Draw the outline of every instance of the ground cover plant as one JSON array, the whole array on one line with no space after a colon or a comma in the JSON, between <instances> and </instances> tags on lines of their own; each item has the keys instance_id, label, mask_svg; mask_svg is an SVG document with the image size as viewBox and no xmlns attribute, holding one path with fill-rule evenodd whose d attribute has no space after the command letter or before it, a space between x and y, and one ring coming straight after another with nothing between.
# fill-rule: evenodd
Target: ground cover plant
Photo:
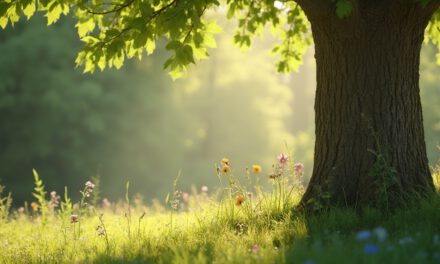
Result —
<instances>
[{"instance_id":1,"label":"ground cover plant","mask_svg":"<svg viewBox=\"0 0 440 264\"><path fill-rule=\"evenodd\" d=\"M321 212L313 215L305 214L297 206L304 191L302 179L304 167L301 163L293 163L286 154L281 154L273 168L264 170L260 165L253 165L246 169L235 168L229 159L221 159L216 172L219 182L218 190L210 190L205 186L188 191L179 189L179 176L175 180L173 188L165 202L156 201L147 206L138 195L130 195L130 186L127 182L125 199L114 203L100 196L98 177L86 182L79 201L71 201L67 187L63 192L52 191L48 193L40 175L34 170L35 189L34 194L35 200L22 207L11 208L11 194L2 194L0 206L0 227L1 263L309 263L440 263L440 198L437 192L391 211L368 208L330 208L323 204L314 205ZM262 180L271 182L271 188L264 188ZM434 178L439 180L440 174L436 168Z\"/></svg>"}]
</instances>

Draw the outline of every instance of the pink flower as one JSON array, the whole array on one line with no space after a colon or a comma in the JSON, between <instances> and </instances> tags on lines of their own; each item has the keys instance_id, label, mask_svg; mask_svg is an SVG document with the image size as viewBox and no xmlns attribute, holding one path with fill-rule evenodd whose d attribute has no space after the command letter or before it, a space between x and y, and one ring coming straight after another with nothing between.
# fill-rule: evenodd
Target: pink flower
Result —
<instances>
[{"instance_id":1,"label":"pink flower","mask_svg":"<svg viewBox=\"0 0 440 264\"><path fill-rule=\"evenodd\" d=\"M202 185L201 190L203 193L208 193L208 189L209 190L207 186L203 186Z\"/></svg>"},{"instance_id":2,"label":"pink flower","mask_svg":"<svg viewBox=\"0 0 440 264\"><path fill-rule=\"evenodd\" d=\"M111 206L111 201L110 203L109 199L105 198L103 198L102 203L104 207L110 208Z\"/></svg>"},{"instance_id":3,"label":"pink flower","mask_svg":"<svg viewBox=\"0 0 440 264\"><path fill-rule=\"evenodd\" d=\"M282 153L278 156L278 161L282 164L283 164L287 163L289 158L286 154Z\"/></svg>"},{"instance_id":4,"label":"pink flower","mask_svg":"<svg viewBox=\"0 0 440 264\"><path fill-rule=\"evenodd\" d=\"M188 202L190 197L189 193L185 192L183 192L182 195L183 200L186 202Z\"/></svg>"},{"instance_id":5,"label":"pink flower","mask_svg":"<svg viewBox=\"0 0 440 264\"><path fill-rule=\"evenodd\" d=\"M254 244L251 249L251 250L253 254L257 254L260 250L260 248L258 244Z\"/></svg>"},{"instance_id":6,"label":"pink flower","mask_svg":"<svg viewBox=\"0 0 440 264\"><path fill-rule=\"evenodd\" d=\"M301 163L298 163L294 164L294 171L297 173L302 173L304 170L304 165Z\"/></svg>"}]
</instances>

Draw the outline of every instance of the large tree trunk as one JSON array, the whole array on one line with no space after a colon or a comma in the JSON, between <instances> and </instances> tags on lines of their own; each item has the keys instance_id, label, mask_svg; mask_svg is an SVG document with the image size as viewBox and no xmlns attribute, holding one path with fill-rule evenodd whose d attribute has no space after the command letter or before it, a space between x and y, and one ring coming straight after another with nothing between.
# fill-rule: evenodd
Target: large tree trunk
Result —
<instances>
[{"instance_id":1,"label":"large tree trunk","mask_svg":"<svg viewBox=\"0 0 440 264\"><path fill-rule=\"evenodd\" d=\"M302 6L311 23L315 46L317 69L317 84L315 108L316 140L313 175L302 201L305 206L340 205L354 207L367 204L392 206L407 194L421 193L434 187L427 160L422 117L422 111L419 93L419 65L420 51L424 36L424 30L429 20L430 13L415 1L383 0L356 0L350 17L342 19L337 18L332 9L326 10Z\"/></svg>"}]
</instances>

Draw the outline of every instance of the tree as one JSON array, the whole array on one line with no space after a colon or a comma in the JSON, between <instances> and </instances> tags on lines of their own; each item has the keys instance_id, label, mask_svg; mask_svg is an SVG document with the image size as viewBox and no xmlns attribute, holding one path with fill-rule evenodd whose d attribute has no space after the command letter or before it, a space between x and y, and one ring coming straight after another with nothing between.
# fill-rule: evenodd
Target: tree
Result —
<instances>
[{"instance_id":1,"label":"tree","mask_svg":"<svg viewBox=\"0 0 440 264\"><path fill-rule=\"evenodd\" d=\"M315 131L316 137L313 176L301 203L305 205L319 205L324 204L355 206L365 204L393 204L398 198L414 192L421 194L434 187L426 154L419 89L419 67L420 51L426 27L428 38L439 47L440 0L295 0L282 2L269 0L227 0L227 16L238 20L237 32L233 38L238 45L245 47L250 45L252 36L260 34L265 24L271 24L280 35L280 44L272 50L281 56L276 68L280 71L289 71L297 68L308 45L314 41L317 67L317 88L315 106ZM37 9L47 13L48 24L52 24L63 14L72 13L78 20L77 26L79 36L85 44L76 61L78 65L84 65L85 72L93 72L97 66L102 70L107 67L121 68L125 58L142 57L143 53L152 54L158 38L165 38L172 55L164 64L174 78L178 77L189 65L207 57L207 49L216 45L212 35L220 31L215 22L205 20L205 14L210 10L216 9L223 10L218 0L114 0L110 1L64 0L39 0L37 8L34 0L4 0L0 5L0 27L15 23L23 13L28 19Z\"/></svg>"}]
</instances>

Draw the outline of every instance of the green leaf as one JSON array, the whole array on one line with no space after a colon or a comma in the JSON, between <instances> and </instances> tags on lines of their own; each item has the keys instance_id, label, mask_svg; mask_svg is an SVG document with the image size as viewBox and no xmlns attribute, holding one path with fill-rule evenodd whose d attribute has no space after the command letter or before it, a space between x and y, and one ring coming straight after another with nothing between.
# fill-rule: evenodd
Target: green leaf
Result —
<instances>
[{"instance_id":1,"label":"green leaf","mask_svg":"<svg viewBox=\"0 0 440 264\"><path fill-rule=\"evenodd\" d=\"M31 16L35 13L36 9L36 5L35 1L29 1L23 10L23 12L27 18L29 20Z\"/></svg>"},{"instance_id":2,"label":"green leaf","mask_svg":"<svg viewBox=\"0 0 440 264\"><path fill-rule=\"evenodd\" d=\"M62 8L61 4L54 2L49 9L46 15L46 16L48 20L48 25L50 25L56 22L60 17L63 12L63 8Z\"/></svg>"},{"instance_id":3,"label":"green leaf","mask_svg":"<svg viewBox=\"0 0 440 264\"><path fill-rule=\"evenodd\" d=\"M180 42L178 41L173 41L169 42L166 46L166 49L169 50L176 50L182 47L184 45Z\"/></svg>"},{"instance_id":4,"label":"green leaf","mask_svg":"<svg viewBox=\"0 0 440 264\"><path fill-rule=\"evenodd\" d=\"M148 40L145 45L146 50L148 55L152 54L154 52L156 45L155 46L155 41L153 40Z\"/></svg>"},{"instance_id":5,"label":"green leaf","mask_svg":"<svg viewBox=\"0 0 440 264\"><path fill-rule=\"evenodd\" d=\"M95 23L92 17L90 19L83 21L78 22L76 25L76 26L78 29L78 33L79 37L83 37L94 30L95 26Z\"/></svg>"},{"instance_id":6,"label":"green leaf","mask_svg":"<svg viewBox=\"0 0 440 264\"><path fill-rule=\"evenodd\" d=\"M0 17L0 27L3 29L5 29L8 23L8 19L5 17Z\"/></svg>"},{"instance_id":7,"label":"green leaf","mask_svg":"<svg viewBox=\"0 0 440 264\"><path fill-rule=\"evenodd\" d=\"M338 0L336 4L336 13L339 18L343 18L347 17L351 14L352 10L353 7L351 2L347 0Z\"/></svg>"}]
</instances>

